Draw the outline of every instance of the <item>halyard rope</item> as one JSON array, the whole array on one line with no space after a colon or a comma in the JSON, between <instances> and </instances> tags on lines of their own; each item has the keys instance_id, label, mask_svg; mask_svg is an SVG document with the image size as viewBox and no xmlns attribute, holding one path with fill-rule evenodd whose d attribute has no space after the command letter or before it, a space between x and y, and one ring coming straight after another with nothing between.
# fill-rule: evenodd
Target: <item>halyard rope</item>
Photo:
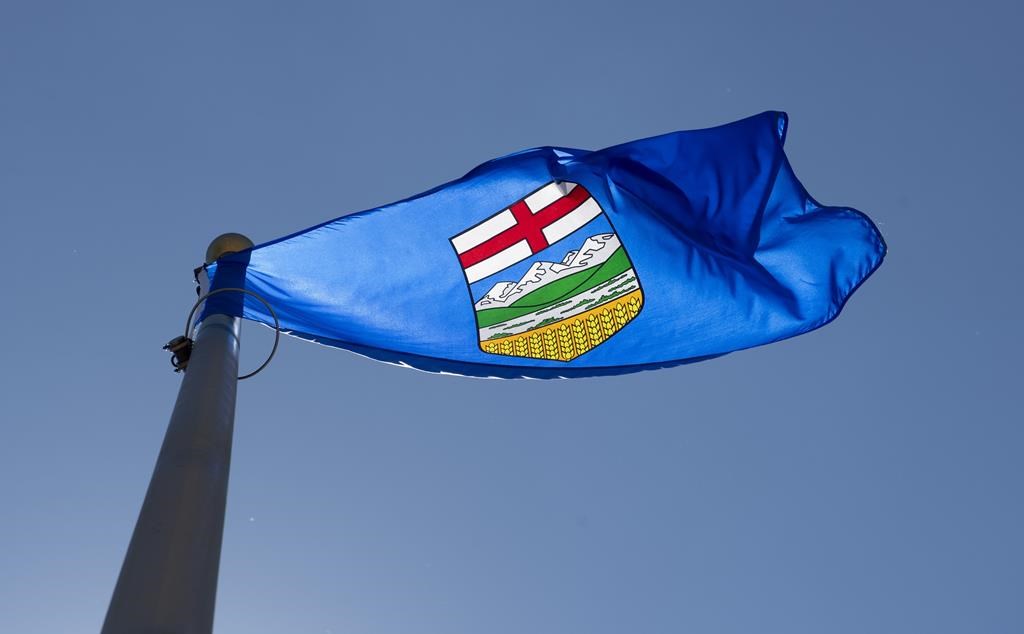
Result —
<instances>
[{"instance_id":1,"label":"halyard rope","mask_svg":"<svg viewBox=\"0 0 1024 634\"><path fill-rule=\"evenodd\" d=\"M192 320L198 308L205 300L214 295L227 292L236 292L249 295L260 301L267 309L274 320L274 327L275 337L272 349L266 360L252 372L238 377L238 380L244 380L257 374L265 368L273 358L278 348L280 337L280 321L273 308L263 297L252 291L242 288L220 288L201 295L194 304L187 317L184 336L187 340L191 341L190 334L193 327Z\"/></svg>"}]
</instances>

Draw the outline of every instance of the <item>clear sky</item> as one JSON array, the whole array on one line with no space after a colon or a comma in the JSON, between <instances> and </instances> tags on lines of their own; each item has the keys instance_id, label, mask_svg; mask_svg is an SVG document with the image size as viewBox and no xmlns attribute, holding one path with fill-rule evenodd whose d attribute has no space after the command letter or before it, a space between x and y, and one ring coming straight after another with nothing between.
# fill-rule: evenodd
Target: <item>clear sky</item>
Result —
<instances>
[{"instance_id":1,"label":"clear sky","mask_svg":"<svg viewBox=\"0 0 1024 634\"><path fill-rule=\"evenodd\" d=\"M216 620L218 633L408 634L1017 633L1024 631L1024 433L1021 399L1022 82L1021 10L1011 2L577 2L289 3L0 2L0 261L4 267L0 466L0 633L98 632L180 383L159 346L180 332L194 296L191 274L215 234L238 230L260 243L346 213L401 199L461 175L483 160L539 144L594 148L673 130L711 126L774 108L791 114L787 151L798 176L821 203L858 207L875 219L891 248L886 262L830 326L805 336L699 364L621 377L564 381L489 381L437 376L375 363L341 351L288 339L266 373L241 384ZM255 367L270 346L270 330L248 324L243 334L243 367Z\"/></svg>"}]
</instances>

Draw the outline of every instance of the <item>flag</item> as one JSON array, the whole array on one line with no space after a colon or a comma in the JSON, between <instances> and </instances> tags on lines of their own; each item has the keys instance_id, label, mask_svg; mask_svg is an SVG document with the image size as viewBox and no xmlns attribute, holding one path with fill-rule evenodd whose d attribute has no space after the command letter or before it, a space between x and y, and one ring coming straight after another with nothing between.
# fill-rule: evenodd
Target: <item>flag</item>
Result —
<instances>
[{"instance_id":1,"label":"flag","mask_svg":"<svg viewBox=\"0 0 1024 634\"><path fill-rule=\"evenodd\" d=\"M783 151L788 119L784 113L770 112L710 129L670 133L594 151L555 147L530 149L484 163L461 178L404 201L342 217L218 260L207 267L211 288L245 287L273 305L285 333L385 361L427 370L477 376L546 378L614 374L691 362L783 339L818 328L835 318L851 294L882 262L886 246L867 216L851 208L822 206L797 181ZM222 293L209 300L206 312L238 314L272 326L274 320L258 300L224 301Z\"/></svg>"}]
</instances>

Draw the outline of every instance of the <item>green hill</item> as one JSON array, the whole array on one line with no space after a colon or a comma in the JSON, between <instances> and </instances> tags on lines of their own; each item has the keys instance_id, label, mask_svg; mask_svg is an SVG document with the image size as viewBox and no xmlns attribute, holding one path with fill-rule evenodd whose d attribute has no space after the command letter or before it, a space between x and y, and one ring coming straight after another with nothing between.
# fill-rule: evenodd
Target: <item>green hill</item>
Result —
<instances>
[{"instance_id":1,"label":"green hill","mask_svg":"<svg viewBox=\"0 0 1024 634\"><path fill-rule=\"evenodd\" d=\"M619 275L633 267L621 245L612 256L598 267L584 270L548 284L525 295L506 307L481 310L476 312L478 327L483 328L544 309L595 287Z\"/></svg>"}]
</instances>

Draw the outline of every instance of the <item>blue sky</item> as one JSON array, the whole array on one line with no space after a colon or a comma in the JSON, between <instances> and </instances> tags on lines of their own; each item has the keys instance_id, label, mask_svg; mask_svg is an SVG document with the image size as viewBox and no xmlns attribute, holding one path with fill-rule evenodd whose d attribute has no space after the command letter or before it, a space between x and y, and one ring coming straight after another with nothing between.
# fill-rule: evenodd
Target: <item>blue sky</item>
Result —
<instances>
[{"instance_id":1,"label":"blue sky","mask_svg":"<svg viewBox=\"0 0 1024 634\"><path fill-rule=\"evenodd\" d=\"M431 375L368 361L346 352L287 339L267 371L240 386L216 620L217 633L509 634L942 633L1024 631L1024 429L1021 422L1021 157L1020 6L1009 2L631 2L403 3L276 3L0 2L0 255L4 269L0 523L0 633L98 632L181 380L159 346L180 332L194 295L191 272L216 234L239 230L259 244L341 215L397 201L458 177L482 161L535 145L598 148L659 133L718 125L773 108L790 113L786 155L816 200L863 209L878 224L889 245L888 259L830 326L800 337L694 365L621 377L562 381L488 381ZM243 333L242 367L255 367L270 348L271 332L248 324Z\"/></svg>"}]
</instances>

